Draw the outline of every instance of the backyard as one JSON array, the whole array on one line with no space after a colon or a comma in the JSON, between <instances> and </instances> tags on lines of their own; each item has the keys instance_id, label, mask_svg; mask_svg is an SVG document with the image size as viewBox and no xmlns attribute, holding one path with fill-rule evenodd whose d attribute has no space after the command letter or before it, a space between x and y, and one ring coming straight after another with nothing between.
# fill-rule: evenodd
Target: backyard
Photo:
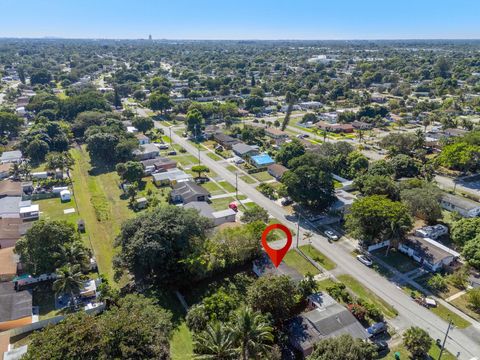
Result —
<instances>
[{"instance_id":1,"label":"backyard","mask_svg":"<svg viewBox=\"0 0 480 360\"><path fill-rule=\"evenodd\" d=\"M306 259L295 250L289 250L283 259L287 265L293 268L303 275L311 274L312 275L316 275L320 273L320 271Z\"/></svg>"}]
</instances>

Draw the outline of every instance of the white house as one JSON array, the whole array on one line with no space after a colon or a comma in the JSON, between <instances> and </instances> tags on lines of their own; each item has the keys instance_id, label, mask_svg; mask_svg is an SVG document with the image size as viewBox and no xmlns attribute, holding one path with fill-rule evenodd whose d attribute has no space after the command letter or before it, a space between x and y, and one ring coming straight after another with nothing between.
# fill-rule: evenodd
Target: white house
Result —
<instances>
[{"instance_id":1,"label":"white house","mask_svg":"<svg viewBox=\"0 0 480 360\"><path fill-rule=\"evenodd\" d=\"M402 242L398 247L399 251L405 254L421 264L422 265L429 270L435 272L441 270L445 265L449 265L460 256L460 254L438 242L432 239L413 236L409 236L406 241Z\"/></svg>"},{"instance_id":2,"label":"white house","mask_svg":"<svg viewBox=\"0 0 480 360\"><path fill-rule=\"evenodd\" d=\"M461 216L471 218L475 217L480 216L480 203L460 196L448 194L444 194L442 198L440 203L443 209L458 212Z\"/></svg>"},{"instance_id":3,"label":"white house","mask_svg":"<svg viewBox=\"0 0 480 360\"><path fill-rule=\"evenodd\" d=\"M415 230L415 235L423 238L427 238L436 239L441 236L448 234L448 229L445 225L437 224L436 225L423 227Z\"/></svg>"}]
</instances>

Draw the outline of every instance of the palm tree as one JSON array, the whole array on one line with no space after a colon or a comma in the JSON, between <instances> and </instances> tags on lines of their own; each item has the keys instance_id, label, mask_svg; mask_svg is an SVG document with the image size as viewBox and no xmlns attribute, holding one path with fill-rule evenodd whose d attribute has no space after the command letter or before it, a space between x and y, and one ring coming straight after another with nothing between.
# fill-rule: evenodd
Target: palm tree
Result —
<instances>
[{"instance_id":1,"label":"palm tree","mask_svg":"<svg viewBox=\"0 0 480 360\"><path fill-rule=\"evenodd\" d=\"M88 252L84 246L80 242L77 241L60 246L58 252L54 255L57 259L57 267L61 267L67 265L80 265L81 269L86 270L86 268L89 263L89 256Z\"/></svg>"},{"instance_id":2,"label":"palm tree","mask_svg":"<svg viewBox=\"0 0 480 360\"><path fill-rule=\"evenodd\" d=\"M232 332L226 327L218 322L217 323L208 325L205 331L194 337L195 359L204 360L225 360L234 359L237 353L234 345Z\"/></svg>"},{"instance_id":3,"label":"palm tree","mask_svg":"<svg viewBox=\"0 0 480 360\"><path fill-rule=\"evenodd\" d=\"M76 302L76 295L78 295L85 279L85 277L81 271L79 265L72 265L68 264L56 270L57 279L53 282L53 289L57 295L61 293L66 293L70 294L72 300L75 308L77 307Z\"/></svg>"},{"instance_id":4,"label":"palm tree","mask_svg":"<svg viewBox=\"0 0 480 360\"><path fill-rule=\"evenodd\" d=\"M31 171L32 169L29 163L30 162L24 161L20 166L20 171L23 177L27 180L31 179L30 178Z\"/></svg>"},{"instance_id":5,"label":"palm tree","mask_svg":"<svg viewBox=\"0 0 480 360\"><path fill-rule=\"evenodd\" d=\"M362 142L364 138L364 134L363 130L359 129L357 132L357 135L359 143L361 143Z\"/></svg>"},{"instance_id":6,"label":"palm tree","mask_svg":"<svg viewBox=\"0 0 480 360\"><path fill-rule=\"evenodd\" d=\"M20 166L17 162L13 163L9 171L9 175L13 177L14 180L18 180L20 176L21 171Z\"/></svg>"},{"instance_id":7,"label":"palm tree","mask_svg":"<svg viewBox=\"0 0 480 360\"><path fill-rule=\"evenodd\" d=\"M267 344L273 341L272 327L267 322L263 316L259 313L254 311L248 307L243 307L237 312L231 329L240 354L241 359L245 360L265 354L271 347Z\"/></svg>"}]
</instances>

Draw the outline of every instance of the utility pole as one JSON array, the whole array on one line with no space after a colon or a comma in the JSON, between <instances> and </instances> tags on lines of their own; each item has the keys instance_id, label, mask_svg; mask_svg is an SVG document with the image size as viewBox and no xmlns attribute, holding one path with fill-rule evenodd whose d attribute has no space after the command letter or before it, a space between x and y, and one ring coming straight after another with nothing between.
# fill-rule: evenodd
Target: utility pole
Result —
<instances>
[{"instance_id":1,"label":"utility pole","mask_svg":"<svg viewBox=\"0 0 480 360\"><path fill-rule=\"evenodd\" d=\"M235 172L235 178L236 182L235 183L236 199L238 200L238 172L239 171Z\"/></svg>"},{"instance_id":2,"label":"utility pole","mask_svg":"<svg viewBox=\"0 0 480 360\"><path fill-rule=\"evenodd\" d=\"M299 245L300 228L300 212L298 215L297 226L296 242L296 246L298 249Z\"/></svg>"},{"instance_id":3,"label":"utility pole","mask_svg":"<svg viewBox=\"0 0 480 360\"><path fill-rule=\"evenodd\" d=\"M438 359L439 360L441 360L442 355L444 350L446 341L448 336L448 334L452 326L452 320L450 320L448 324L447 331L446 331L442 346L440 352Z\"/></svg>"}]
</instances>

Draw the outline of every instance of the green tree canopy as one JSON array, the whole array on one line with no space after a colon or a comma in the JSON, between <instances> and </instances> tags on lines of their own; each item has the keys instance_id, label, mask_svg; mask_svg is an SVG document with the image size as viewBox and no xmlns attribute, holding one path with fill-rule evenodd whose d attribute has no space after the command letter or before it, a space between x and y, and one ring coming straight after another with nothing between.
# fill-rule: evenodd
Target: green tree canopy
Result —
<instances>
[{"instance_id":1,"label":"green tree canopy","mask_svg":"<svg viewBox=\"0 0 480 360\"><path fill-rule=\"evenodd\" d=\"M452 225L451 234L452 239L457 245L462 246L469 241L474 239L480 232L480 218L464 218L457 221Z\"/></svg>"},{"instance_id":2,"label":"green tree canopy","mask_svg":"<svg viewBox=\"0 0 480 360\"><path fill-rule=\"evenodd\" d=\"M293 139L291 142L283 144L278 152L276 156L276 161L281 163L282 165L287 166L291 160L305 154L305 148L301 142L297 139Z\"/></svg>"},{"instance_id":3,"label":"green tree canopy","mask_svg":"<svg viewBox=\"0 0 480 360\"><path fill-rule=\"evenodd\" d=\"M363 241L365 245L369 245L385 239L401 239L413 226L412 220L409 215L406 206L399 202L393 201L383 196L375 195L357 199L353 204L350 212L347 216L346 226L351 235L355 238Z\"/></svg>"},{"instance_id":4,"label":"green tree canopy","mask_svg":"<svg viewBox=\"0 0 480 360\"><path fill-rule=\"evenodd\" d=\"M4 136L13 137L17 136L21 127L24 123L23 119L15 114L8 112L4 111L0 111L0 136Z\"/></svg>"},{"instance_id":5,"label":"green tree canopy","mask_svg":"<svg viewBox=\"0 0 480 360\"><path fill-rule=\"evenodd\" d=\"M264 223L268 223L269 217L269 215L267 211L263 208L255 204L254 206L250 207L249 207L243 212L243 216L241 217L241 221L247 223L252 223L258 221L260 221Z\"/></svg>"},{"instance_id":6,"label":"green tree canopy","mask_svg":"<svg viewBox=\"0 0 480 360\"><path fill-rule=\"evenodd\" d=\"M170 359L169 340L172 329L171 314L155 304L155 302L140 295L128 295L118 301L118 305L97 316L92 316L82 312L67 316L63 321L56 325L50 325L43 330L32 335L32 341L24 358L28 360L67 359L158 359L166 360Z\"/></svg>"},{"instance_id":7,"label":"green tree canopy","mask_svg":"<svg viewBox=\"0 0 480 360\"><path fill-rule=\"evenodd\" d=\"M210 225L210 221L203 217L199 216L197 211L169 205L164 205L156 208L151 212L146 213L123 223L121 231L116 240L116 245L121 246L121 250L115 261L116 268L120 270L127 269L135 278L136 282L180 283L188 281L186 260L199 250L206 237L206 232Z\"/></svg>"},{"instance_id":8,"label":"green tree canopy","mask_svg":"<svg viewBox=\"0 0 480 360\"><path fill-rule=\"evenodd\" d=\"M440 204L442 194L439 188L432 184L428 183L422 183L422 186L409 189L405 189L401 191L401 195L402 201L406 204L409 209L411 214L424 220L433 225L438 219L442 217L442 210Z\"/></svg>"},{"instance_id":9,"label":"green tree canopy","mask_svg":"<svg viewBox=\"0 0 480 360\"><path fill-rule=\"evenodd\" d=\"M136 128L141 132L145 133L150 130L154 128L154 123L152 119L147 117L135 117L132 122L132 125Z\"/></svg>"},{"instance_id":10,"label":"green tree canopy","mask_svg":"<svg viewBox=\"0 0 480 360\"><path fill-rule=\"evenodd\" d=\"M123 181L131 183L137 182L141 180L144 175L144 170L143 166L140 162L136 161L129 161L125 163L120 163L116 165L116 170L119 175Z\"/></svg>"},{"instance_id":11,"label":"green tree canopy","mask_svg":"<svg viewBox=\"0 0 480 360\"><path fill-rule=\"evenodd\" d=\"M418 327L411 327L405 331L403 335L403 342L405 346L415 358L423 358L428 352L432 344L432 340L429 335L426 331Z\"/></svg>"},{"instance_id":12,"label":"green tree canopy","mask_svg":"<svg viewBox=\"0 0 480 360\"><path fill-rule=\"evenodd\" d=\"M394 201L399 200L400 195L398 186L389 176L379 175L373 175L367 174L356 178L354 184L357 189L365 196L379 195L383 195Z\"/></svg>"},{"instance_id":13,"label":"green tree canopy","mask_svg":"<svg viewBox=\"0 0 480 360\"><path fill-rule=\"evenodd\" d=\"M15 252L20 255L20 260L25 266L25 270L34 276L47 273L52 273L59 267L57 255L61 252L61 247L76 242L80 242L78 235L73 225L64 221L54 220L50 221L40 220L33 224L33 225L20 240L16 243Z\"/></svg>"},{"instance_id":14,"label":"green tree canopy","mask_svg":"<svg viewBox=\"0 0 480 360\"><path fill-rule=\"evenodd\" d=\"M372 343L365 342L359 339L353 339L349 334L345 334L339 336L321 340L314 345L314 349L311 355L306 360L335 360L339 359L346 360L371 360L376 359L377 352L375 347Z\"/></svg>"}]
</instances>

